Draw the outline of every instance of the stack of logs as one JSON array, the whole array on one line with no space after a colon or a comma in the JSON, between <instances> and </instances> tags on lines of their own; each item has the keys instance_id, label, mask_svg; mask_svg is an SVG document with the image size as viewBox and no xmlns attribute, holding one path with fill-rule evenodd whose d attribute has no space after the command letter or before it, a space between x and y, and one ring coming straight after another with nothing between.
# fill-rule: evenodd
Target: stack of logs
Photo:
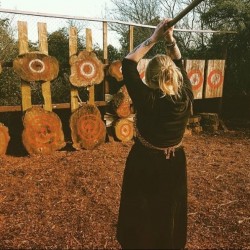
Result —
<instances>
[{"instance_id":1,"label":"stack of logs","mask_svg":"<svg viewBox=\"0 0 250 250\"><path fill-rule=\"evenodd\" d=\"M131 104L131 100L126 88L123 84L123 78L121 68L121 60L116 60L111 63L108 70L108 74L115 79L117 86L121 86L117 92L113 96L109 103L109 111L111 112L106 113L104 118L106 121L107 130L110 141L114 138L120 141L125 142L129 141L134 137L133 114Z\"/></svg>"}]
</instances>

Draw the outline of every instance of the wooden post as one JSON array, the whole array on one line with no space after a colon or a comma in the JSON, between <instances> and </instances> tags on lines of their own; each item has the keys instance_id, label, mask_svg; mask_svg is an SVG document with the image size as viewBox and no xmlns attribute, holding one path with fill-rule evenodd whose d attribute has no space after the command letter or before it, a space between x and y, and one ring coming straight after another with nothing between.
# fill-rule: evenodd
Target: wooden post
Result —
<instances>
[{"instance_id":1,"label":"wooden post","mask_svg":"<svg viewBox=\"0 0 250 250\"><path fill-rule=\"evenodd\" d=\"M104 64L108 65L108 48L107 33L108 33L107 30L107 22L105 22L107 21L103 22L103 52ZM104 80L104 101L105 99L105 94L109 94L109 82L106 80Z\"/></svg>"},{"instance_id":2,"label":"wooden post","mask_svg":"<svg viewBox=\"0 0 250 250\"><path fill-rule=\"evenodd\" d=\"M129 28L129 51L130 53L133 49L134 45L134 26L130 25Z\"/></svg>"},{"instance_id":3,"label":"wooden post","mask_svg":"<svg viewBox=\"0 0 250 250\"><path fill-rule=\"evenodd\" d=\"M224 69L224 73L225 75L225 71L227 62L228 46L228 41L226 38L225 40L222 52L222 57L225 61ZM218 109L218 113L220 118L222 117L223 105L223 96L222 96L219 101ZM223 84L222 93L224 93L225 84ZM225 126L224 124L224 130L227 130ZM222 119L221 122L222 124ZM223 128L223 125L222 126Z\"/></svg>"},{"instance_id":4,"label":"wooden post","mask_svg":"<svg viewBox=\"0 0 250 250\"><path fill-rule=\"evenodd\" d=\"M19 21L18 22L18 32L19 50L19 54L23 54L28 52L28 35L27 22ZM21 86L22 104L22 110L25 111L29 108L33 107L32 106L31 99L31 91L30 84L26 82L23 80L21 80Z\"/></svg>"},{"instance_id":5,"label":"wooden post","mask_svg":"<svg viewBox=\"0 0 250 250\"><path fill-rule=\"evenodd\" d=\"M69 36L69 56L71 57L73 55L77 54L77 29L74 27L70 27ZM72 112L77 109L78 109L79 106L78 101L78 90L75 86L71 85L70 96L71 94L71 112Z\"/></svg>"},{"instance_id":6,"label":"wooden post","mask_svg":"<svg viewBox=\"0 0 250 250\"><path fill-rule=\"evenodd\" d=\"M91 52L93 47L92 40L92 33L91 29L88 29L87 27L86 32L86 50L89 52ZM93 106L95 102L94 89L94 85L93 85L89 87L89 97L88 104L93 104Z\"/></svg>"},{"instance_id":7,"label":"wooden post","mask_svg":"<svg viewBox=\"0 0 250 250\"><path fill-rule=\"evenodd\" d=\"M39 51L47 55L48 55L48 51L47 32L47 27L46 23L38 23L38 28L39 46ZM51 94L51 90L50 81L48 81L43 83L42 84L42 93L44 100L44 109L47 111L52 111L52 105Z\"/></svg>"}]
</instances>

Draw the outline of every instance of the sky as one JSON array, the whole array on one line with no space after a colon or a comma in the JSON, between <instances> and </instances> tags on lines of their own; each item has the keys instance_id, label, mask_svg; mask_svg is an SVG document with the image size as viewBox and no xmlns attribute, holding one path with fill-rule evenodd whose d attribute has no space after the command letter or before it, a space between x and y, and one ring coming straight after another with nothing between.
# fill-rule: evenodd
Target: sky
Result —
<instances>
[{"instance_id":1,"label":"sky","mask_svg":"<svg viewBox=\"0 0 250 250\"><path fill-rule=\"evenodd\" d=\"M105 7L113 6L111 0L69 0L71 1L63 0L44 0L40 1L28 0L0 0L1 4L1 8L8 9L14 9L18 10L27 11L47 13L58 14L78 16L104 18L105 16Z\"/></svg>"},{"instance_id":2,"label":"sky","mask_svg":"<svg viewBox=\"0 0 250 250\"><path fill-rule=\"evenodd\" d=\"M111 0L57 0L44 0L40 1L32 0L0 0L2 10L3 9L7 9L24 11L33 12L54 14L72 16L86 17L102 19L110 19L107 15L107 9L112 8L112 4ZM100 22L98 23L90 22L96 26L87 27L92 29L93 42L98 44L102 47L102 27ZM113 32L108 32L108 43L116 47L120 47L119 40L119 36ZM30 40L36 40L31 37ZM48 28L49 30L49 26L47 23Z\"/></svg>"}]
</instances>

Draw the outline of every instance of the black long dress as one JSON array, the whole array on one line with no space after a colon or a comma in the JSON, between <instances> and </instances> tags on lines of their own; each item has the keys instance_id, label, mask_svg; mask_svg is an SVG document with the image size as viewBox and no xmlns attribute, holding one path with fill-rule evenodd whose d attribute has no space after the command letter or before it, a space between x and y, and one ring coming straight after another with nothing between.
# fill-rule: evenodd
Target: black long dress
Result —
<instances>
[{"instance_id":1,"label":"black long dress","mask_svg":"<svg viewBox=\"0 0 250 250\"><path fill-rule=\"evenodd\" d=\"M137 138L127 158L124 174L122 188L117 230L117 238L123 249L177 249L184 248L186 243L187 217L187 190L186 159L183 147L178 147L175 152L175 155L167 159L163 151L147 148ZM137 63L128 59L124 59L122 66L124 81L137 112L137 127L143 137L152 144L158 147L166 147L177 145L182 139L190 112L193 96L191 84L183 67L181 59L173 62L181 69L184 81L181 98L163 96L159 90L153 90L147 87L142 81L137 70Z\"/></svg>"}]
</instances>

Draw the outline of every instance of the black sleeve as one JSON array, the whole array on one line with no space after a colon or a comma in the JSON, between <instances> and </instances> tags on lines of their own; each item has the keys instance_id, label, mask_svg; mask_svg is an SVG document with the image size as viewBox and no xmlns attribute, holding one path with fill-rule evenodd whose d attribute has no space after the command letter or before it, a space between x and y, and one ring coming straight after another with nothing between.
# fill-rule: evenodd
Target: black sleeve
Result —
<instances>
[{"instance_id":1,"label":"black sleeve","mask_svg":"<svg viewBox=\"0 0 250 250\"><path fill-rule=\"evenodd\" d=\"M123 80L127 88L129 94L136 108L145 107L145 106L148 108L152 107L152 103L154 98L154 91L151 89L145 84L143 82L140 77L139 73L137 69L137 63L134 61L124 58L122 62L122 66Z\"/></svg>"},{"instance_id":2,"label":"black sleeve","mask_svg":"<svg viewBox=\"0 0 250 250\"><path fill-rule=\"evenodd\" d=\"M119 81L116 80L115 77L113 77L109 75L107 76L106 77L107 82L108 80L109 86L109 93L112 95L117 93L124 84L123 80Z\"/></svg>"},{"instance_id":3,"label":"black sleeve","mask_svg":"<svg viewBox=\"0 0 250 250\"><path fill-rule=\"evenodd\" d=\"M188 78L186 70L184 68L182 61L182 59L178 59L180 60L173 60L175 64L181 71L183 78L183 80L184 88L189 97L192 102L194 98L194 97L192 89L192 85L189 78Z\"/></svg>"}]
</instances>

